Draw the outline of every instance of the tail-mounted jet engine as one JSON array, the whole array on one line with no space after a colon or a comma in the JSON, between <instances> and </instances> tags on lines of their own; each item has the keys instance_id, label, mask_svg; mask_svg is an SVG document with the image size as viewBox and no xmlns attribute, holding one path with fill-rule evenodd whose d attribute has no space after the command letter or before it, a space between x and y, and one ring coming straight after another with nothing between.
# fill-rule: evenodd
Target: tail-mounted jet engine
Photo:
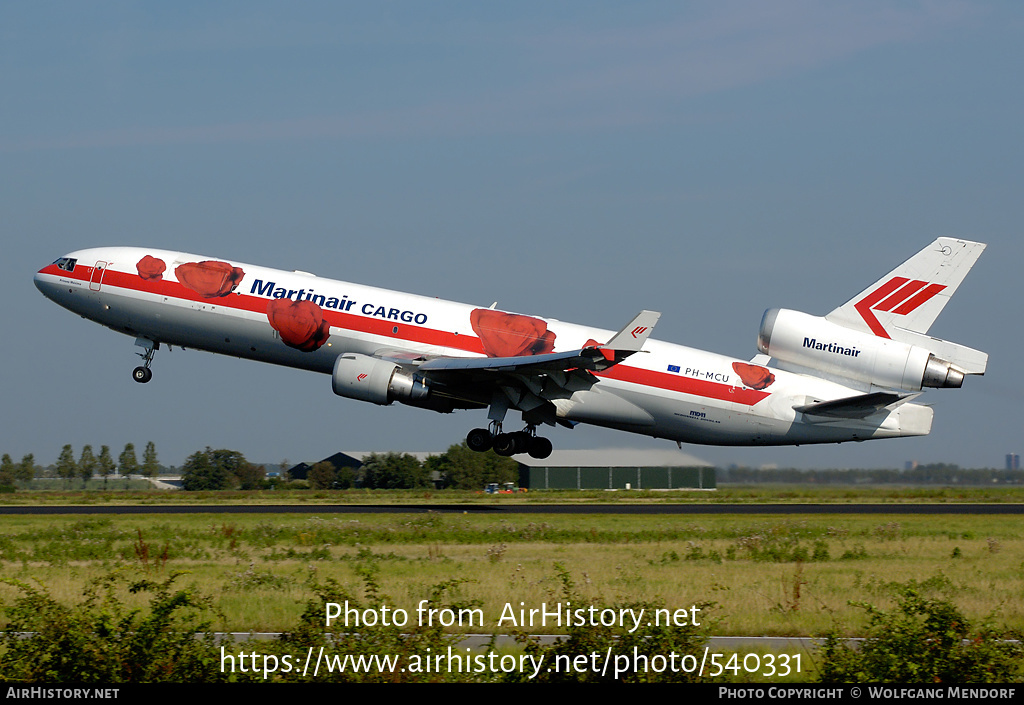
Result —
<instances>
[{"instance_id":1,"label":"tail-mounted jet engine","mask_svg":"<svg viewBox=\"0 0 1024 705\"><path fill-rule=\"evenodd\" d=\"M963 384L964 372L952 363L938 358L926 348L853 330L833 323L825 319L796 311L783 309L770 309L764 313L758 337L758 350L777 360L842 378L855 380L883 387L919 392L923 387L938 388L959 388Z\"/></svg>"}]
</instances>

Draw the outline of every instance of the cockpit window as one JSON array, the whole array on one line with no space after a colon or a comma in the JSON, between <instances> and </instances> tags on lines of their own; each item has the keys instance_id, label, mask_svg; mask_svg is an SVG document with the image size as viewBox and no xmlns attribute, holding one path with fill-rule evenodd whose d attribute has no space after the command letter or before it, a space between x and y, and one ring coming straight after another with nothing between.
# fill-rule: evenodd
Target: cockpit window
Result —
<instances>
[{"instance_id":1,"label":"cockpit window","mask_svg":"<svg viewBox=\"0 0 1024 705\"><path fill-rule=\"evenodd\" d=\"M73 258L63 257L58 259L57 259L55 263L58 268L69 272L73 271L77 263L77 259Z\"/></svg>"}]
</instances>

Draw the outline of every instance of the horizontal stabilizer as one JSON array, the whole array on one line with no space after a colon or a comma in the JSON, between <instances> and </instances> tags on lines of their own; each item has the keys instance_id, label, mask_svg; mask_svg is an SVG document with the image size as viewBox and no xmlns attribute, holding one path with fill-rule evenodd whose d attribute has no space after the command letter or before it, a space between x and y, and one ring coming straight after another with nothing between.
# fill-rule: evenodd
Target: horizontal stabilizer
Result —
<instances>
[{"instance_id":1,"label":"horizontal stabilizer","mask_svg":"<svg viewBox=\"0 0 1024 705\"><path fill-rule=\"evenodd\" d=\"M917 395L910 395L888 392L877 392L867 394L793 407L797 411L805 414L835 418L861 419L891 406L903 403Z\"/></svg>"}]
</instances>

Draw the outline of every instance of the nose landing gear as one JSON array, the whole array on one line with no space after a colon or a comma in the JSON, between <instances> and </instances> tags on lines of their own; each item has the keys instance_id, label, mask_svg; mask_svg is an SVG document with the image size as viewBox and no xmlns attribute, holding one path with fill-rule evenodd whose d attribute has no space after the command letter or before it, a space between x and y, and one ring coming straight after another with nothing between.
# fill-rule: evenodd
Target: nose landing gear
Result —
<instances>
[{"instance_id":1,"label":"nose landing gear","mask_svg":"<svg viewBox=\"0 0 1024 705\"><path fill-rule=\"evenodd\" d=\"M150 381L152 377L152 373L150 366L155 355L155 351L159 349L159 342L152 341L141 337L136 339L136 345L144 348L145 353L136 353L144 359L144 364L136 367L132 373L133 379L139 383L146 383Z\"/></svg>"}]
</instances>

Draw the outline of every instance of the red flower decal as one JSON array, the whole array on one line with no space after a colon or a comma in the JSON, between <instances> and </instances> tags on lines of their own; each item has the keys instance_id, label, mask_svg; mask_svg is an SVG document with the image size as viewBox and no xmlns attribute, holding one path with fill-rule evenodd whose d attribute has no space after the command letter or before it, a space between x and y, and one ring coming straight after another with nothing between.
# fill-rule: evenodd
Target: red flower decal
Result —
<instances>
[{"instance_id":1,"label":"red flower decal","mask_svg":"<svg viewBox=\"0 0 1024 705\"><path fill-rule=\"evenodd\" d=\"M324 319L321 307L308 300L296 301L282 298L269 301L267 308L267 315L271 326L279 333L282 340L286 345L305 352L310 352L318 349L328 340L330 324Z\"/></svg>"},{"instance_id":2,"label":"red flower decal","mask_svg":"<svg viewBox=\"0 0 1024 705\"><path fill-rule=\"evenodd\" d=\"M175 275L181 284L207 298L226 296L235 288L244 276L244 271L226 262L218 261L205 261L182 264L175 269Z\"/></svg>"},{"instance_id":3,"label":"red flower decal","mask_svg":"<svg viewBox=\"0 0 1024 705\"><path fill-rule=\"evenodd\" d=\"M545 322L537 318L487 309L476 309L471 312L470 321L473 329L479 337L485 353L490 357L508 357L526 355L533 355L552 352L554 348L555 334L548 330Z\"/></svg>"},{"instance_id":4,"label":"red flower decal","mask_svg":"<svg viewBox=\"0 0 1024 705\"><path fill-rule=\"evenodd\" d=\"M140 277L146 281L157 281L161 279L166 268L165 262L161 259L146 255L137 264L137 270Z\"/></svg>"},{"instance_id":5,"label":"red flower decal","mask_svg":"<svg viewBox=\"0 0 1024 705\"><path fill-rule=\"evenodd\" d=\"M744 385L756 390L762 390L768 387L775 381L775 377L766 367L740 362L734 362L732 366L734 370L740 378Z\"/></svg>"}]
</instances>

